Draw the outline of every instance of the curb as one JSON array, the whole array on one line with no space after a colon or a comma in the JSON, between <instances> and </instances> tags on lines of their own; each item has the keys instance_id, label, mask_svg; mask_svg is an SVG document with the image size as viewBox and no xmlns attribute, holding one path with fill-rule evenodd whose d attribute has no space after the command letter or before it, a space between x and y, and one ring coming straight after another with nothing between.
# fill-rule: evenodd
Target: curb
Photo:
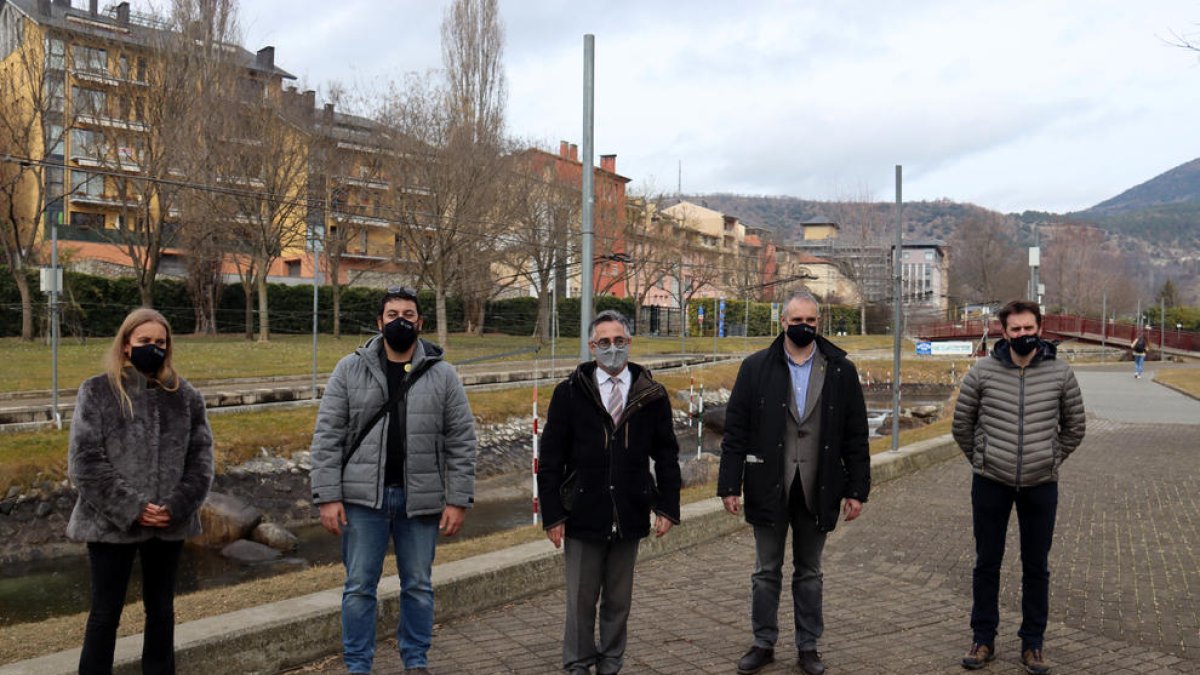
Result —
<instances>
[{"instance_id":1,"label":"curb","mask_svg":"<svg viewBox=\"0 0 1200 675\"><path fill-rule=\"evenodd\" d=\"M178 670L180 674L225 672L273 674L338 652L341 645L341 589L333 589L177 625L175 635ZM563 566L562 552L543 540L440 565L433 568L433 582L437 596L437 622L445 622L562 586ZM681 507L681 523L662 539L644 538L639 549L639 560L651 559L729 534L746 526L742 519L727 516L719 499L715 497ZM960 451L948 434L872 456L872 482L885 482L957 456ZM80 647L0 667L0 675L66 675L77 671ZM378 634L391 634L399 618L399 581L393 574L380 581ZM140 673L141 634L118 639L114 663L114 674Z\"/></svg>"}]
</instances>

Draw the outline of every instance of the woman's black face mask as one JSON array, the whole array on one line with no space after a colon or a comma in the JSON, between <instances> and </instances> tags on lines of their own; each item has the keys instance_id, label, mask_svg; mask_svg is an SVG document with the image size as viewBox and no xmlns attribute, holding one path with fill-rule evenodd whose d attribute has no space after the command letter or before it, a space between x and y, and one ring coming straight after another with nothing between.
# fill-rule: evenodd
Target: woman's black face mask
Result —
<instances>
[{"instance_id":1,"label":"woman's black face mask","mask_svg":"<svg viewBox=\"0 0 1200 675\"><path fill-rule=\"evenodd\" d=\"M166 351L153 343L131 347L129 359L132 365L138 370L148 377L157 374L165 362Z\"/></svg>"}]
</instances>

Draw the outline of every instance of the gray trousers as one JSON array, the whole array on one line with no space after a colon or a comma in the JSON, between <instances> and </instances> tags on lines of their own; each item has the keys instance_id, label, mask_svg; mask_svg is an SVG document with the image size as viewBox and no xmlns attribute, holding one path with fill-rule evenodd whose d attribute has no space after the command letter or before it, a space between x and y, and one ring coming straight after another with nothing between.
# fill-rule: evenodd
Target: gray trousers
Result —
<instances>
[{"instance_id":1,"label":"gray trousers","mask_svg":"<svg viewBox=\"0 0 1200 675\"><path fill-rule=\"evenodd\" d=\"M622 668L627 636L626 626L631 606L634 573L639 541L596 541L565 537L564 549L566 576L566 610L563 649L563 668L567 671L587 672L588 666L595 665L598 675L616 673ZM598 601L599 603L599 643L594 639Z\"/></svg>"},{"instance_id":2,"label":"gray trousers","mask_svg":"<svg viewBox=\"0 0 1200 675\"><path fill-rule=\"evenodd\" d=\"M821 558L826 536L816 528L816 520L805 505L798 477L792 487L787 514L779 518L774 526L754 526L756 557L756 568L752 576L752 598L751 621L755 646L773 649L779 636L778 611L781 591L782 571L789 526L792 531L792 553L793 557L792 594L794 609L796 647L800 650L814 650L823 631L822 601L823 593L823 578L821 568Z\"/></svg>"}]
</instances>

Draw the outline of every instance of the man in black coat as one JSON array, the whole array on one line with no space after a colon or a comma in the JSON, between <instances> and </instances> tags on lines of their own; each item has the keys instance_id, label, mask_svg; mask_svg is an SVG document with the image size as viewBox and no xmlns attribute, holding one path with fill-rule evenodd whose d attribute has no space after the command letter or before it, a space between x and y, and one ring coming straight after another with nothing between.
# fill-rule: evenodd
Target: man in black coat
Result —
<instances>
[{"instance_id":1,"label":"man in black coat","mask_svg":"<svg viewBox=\"0 0 1200 675\"><path fill-rule=\"evenodd\" d=\"M870 465L866 408L856 369L843 351L818 334L819 306L812 294L799 291L785 303L781 320L783 333L768 347L743 361L728 403L717 490L728 512L737 516L742 510L740 495L745 494L745 518L755 529L756 567L752 577L752 625L754 645L738 662L738 673L754 674L774 660L774 646L779 634L777 617L788 528L792 529L793 572L792 585L798 665L808 675L820 675L825 669L815 648L823 631L821 555L827 533L835 528L840 510L848 522L858 517L870 489Z\"/></svg>"},{"instance_id":2,"label":"man in black coat","mask_svg":"<svg viewBox=\"0 0 1200 675\"><path fill-rule=\"evenodd\" d=\"M660 538L679 520L680 471L670 403L665 388L651 378L649 370L627 361L632 339L628 320L617 311L600 312L591 324L589 344L594 360L583 364L555 388L541 442L538 482L545 532L556 547L565 544L567 599L562 668L573 675L588 673L594 664L598 675L617 673L622 667L638 542L650 533L650 510L655 512L654 532ZM594 635L599 600L599 644Z\"/></svg>"}]
</instances>

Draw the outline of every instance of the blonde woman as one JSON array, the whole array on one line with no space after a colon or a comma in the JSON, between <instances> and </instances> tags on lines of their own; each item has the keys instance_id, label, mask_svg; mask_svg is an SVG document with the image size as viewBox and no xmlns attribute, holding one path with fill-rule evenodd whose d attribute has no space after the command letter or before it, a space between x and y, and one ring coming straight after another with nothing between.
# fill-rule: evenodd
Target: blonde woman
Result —
<instances>
[{"instance_id":1,"label":"blonde woman","mask_svg":"<svg viewBox=\"0 0 1200 675\"><path fill-rule=\"evenodd\" d=\"M169 324L159 312L140 307L126 317L107 354L106 372L86 380L79 389L70 431L68 472L79 494L66 531L72 540L87 542L91 573L91 603L79 668L79 673L111 673L117 629L135 556L141 556L143 599L146 617L142 658L142 673L175 673L173 596L182 541L201 532L198 511L207 495L213 476L212 439L202 396L176 373L172 364L173 345Z\"/></svg>"}]
</instances>

